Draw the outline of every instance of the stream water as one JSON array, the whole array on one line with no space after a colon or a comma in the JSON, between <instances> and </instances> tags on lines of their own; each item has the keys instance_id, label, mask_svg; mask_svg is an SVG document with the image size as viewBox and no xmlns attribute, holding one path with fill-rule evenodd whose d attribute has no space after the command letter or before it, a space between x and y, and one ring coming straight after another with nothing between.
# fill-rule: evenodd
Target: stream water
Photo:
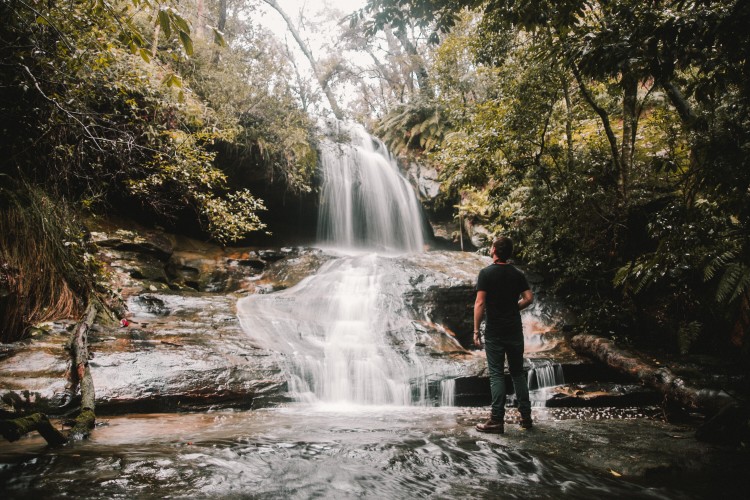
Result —
<instances>
[{"instance_id":1,"label":"stream water","mask_svg":"<svg viewBox=\"0 0 750 500\"><path fill-rule=\"evenodd\" d=\"M643 485L595 471L566 457L556 458L551 454L517 447L520 435L481 436L460 420L467 411L451 408L295 404L290 406L244 412L213 412L190 414L137 415L106 419L89 440L64 449L48 450L39 436L0 448L0 478L5 498L270 498L391 498L689 498L679 490ZM537 415L551 431L556 424L550 414ZM540 440L561 439L546 434Z\"/></svg>"}]
</instances>

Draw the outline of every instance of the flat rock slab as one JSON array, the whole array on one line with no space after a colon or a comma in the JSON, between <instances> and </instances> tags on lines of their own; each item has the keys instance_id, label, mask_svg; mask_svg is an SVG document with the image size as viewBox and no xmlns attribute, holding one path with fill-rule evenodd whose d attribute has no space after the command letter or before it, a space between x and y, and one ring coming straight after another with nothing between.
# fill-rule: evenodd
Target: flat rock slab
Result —
<instances>
[{"instance_id":1,"label":"flat rock slab","mask_svg":"<svg viewBox=\"0 0 750 500\"><path fill-rule=\"evenodd\" d=\"M128 300L128 326L95 326L90 335L90 366L96 394L97 414L217 408L226 407L249 408L284 399L286 382L281 370L281 359L278 354L254 347L240 327L235 311L236 297L231 295L190 292L171 293L167 292L131 296ZM71 401L66 392L66 373L69 362L65 344L68 339L66 332L53 332L33 341L11 345L0 362L0 395L7 410L40 410L53 414L62 413Z\"/></svg>"},{"instance_id":2,"label":"flat rock slab","mask_svg":"<svg viewBox=\"0 0 750 500\"><path fill-rule=\"evenodd\" d=\"M0 397L3 409L11 412L33 410L55 413L55 409L63 408L70 403L66 388L66 376L70 363L70 356L65 346L69 339L69 333L58 324L58 328L43 333L39 333L32 338L25 341L3 346L3 355L0 361Z\"/></svg>"},{"instance_id":3,"label":"flat rock slab","mask_svg":"<svg viewBox=\"0 0 750 500\"><path fill-rule=\"evenodd\" d=\"M252 407L271 399L278 399L287 386L280 368L281 359L277 354L254 347L240 327L235 310L236 296L182 292L140 295L128 298L128 327L103 328L91 336L91 367L97 394L97 412L113 412L222 407Z\"/></svg>"}]
</instances>

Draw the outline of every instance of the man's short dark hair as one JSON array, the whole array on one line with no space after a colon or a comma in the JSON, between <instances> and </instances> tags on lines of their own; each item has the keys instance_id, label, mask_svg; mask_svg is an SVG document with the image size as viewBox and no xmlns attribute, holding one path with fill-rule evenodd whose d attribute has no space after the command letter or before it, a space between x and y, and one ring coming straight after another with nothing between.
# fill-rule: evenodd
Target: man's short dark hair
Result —
<instances>
[{"instance_id":1,"label":"man's short dark hair","mask_svg":"<svg viewBox=\"0 0 750 500\"><path fill-rule=\"evenodd\" d=\"M507 261L513 253L513 242L510 237L504 236L500 236L494 241L492 246L495 250L495 254L503 261Z\"/></svg>"}]
</instances>

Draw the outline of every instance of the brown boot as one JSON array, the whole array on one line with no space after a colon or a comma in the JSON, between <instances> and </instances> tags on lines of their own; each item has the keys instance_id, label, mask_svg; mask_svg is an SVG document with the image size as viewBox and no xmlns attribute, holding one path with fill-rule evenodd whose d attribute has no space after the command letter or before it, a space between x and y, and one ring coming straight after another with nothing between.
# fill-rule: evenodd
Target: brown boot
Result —
<instances>
[{"instance_id":1,"label":"brown boot","mask_svg":"<svg viewBox=\"0 0 750 500\"><path fill-rule=\"evenodd\" d=\"M533 422L530 414L527 416L522 416L520 424L521 429L525 430L529 430L533 428Z\"/></svg>"},{"instance_id":2,"label":"brown boot","mask_svg":"<svg viewBox=\"0 0 750 500\"><path fill-rule=\"evenodd\" d=\"M504 434L504 426L503 422L495 420L491 417L485 422L478 424L475 427L478 431L486 433L491 433Z\"/></svg>"}]
</instances>

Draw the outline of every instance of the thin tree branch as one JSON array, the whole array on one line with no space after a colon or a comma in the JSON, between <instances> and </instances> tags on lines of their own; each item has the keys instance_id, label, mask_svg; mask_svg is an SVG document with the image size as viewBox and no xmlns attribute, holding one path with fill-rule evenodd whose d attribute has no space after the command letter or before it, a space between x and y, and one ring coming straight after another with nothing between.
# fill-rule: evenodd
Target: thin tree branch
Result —
<instances>
[{"instance_id":1,"label":"thin tree branch","mask_svg":"<svg viewBox=\"0 0 750 500\"><path fill-rule=\"evenodd\" d=\"M613 164L619 172L621 161L616 138L610 123L608 112L598 105L588 90L576 65L572 63L571 68L582 94L585 100L600 117L611 149Z\"/></svg>"}]
</instances>

